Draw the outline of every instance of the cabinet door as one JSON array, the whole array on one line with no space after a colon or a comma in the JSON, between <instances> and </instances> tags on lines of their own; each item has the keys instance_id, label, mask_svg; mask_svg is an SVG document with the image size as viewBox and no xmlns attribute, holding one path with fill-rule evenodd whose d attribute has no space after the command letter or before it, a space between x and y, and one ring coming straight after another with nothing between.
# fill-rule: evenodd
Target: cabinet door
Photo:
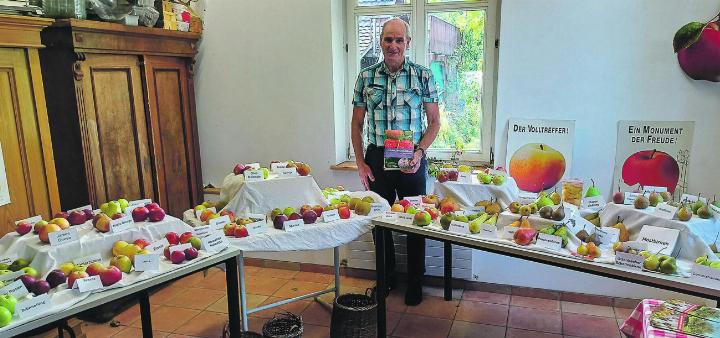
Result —
<instances>
[{"instance_id":1,"label":"cabinet door","mask_svg":"<svg viewBox=\"0 0 720 338\"><path fill-rule=\"evenodd\" d=\"M145 56L145 73L154 164L156 169L158 201L170 214L178 217L195 203L199 192L199 157L197 153L197 131L191 97L192 93L185 59L170 57Z\"/></svg>"},{"instance_id":2,"label":"cabinet door","mask_svg":"<svg viewBox=\"0 0 720 338\"><path fill-rule=\"evenodd\" d=\"M9 195L10 203L0 205L0 234L14 230L14 221L36 215L41 215L46 219L59 210L59 201L53 156L37 51L33 49L0 48L0 142L4 172L0 172L6 178L7 187L0 176L0 195Z\"/></svg>"},{"instance_id":3,"label":"cabinet door","mask_svg":"<svg viewBox=\"0 0 720 338\"><path fill-rule=\"evenodd\" d=\"M81 114L80 123L84 123L83 147L85 151L85 165L90 199L95 205L120 198L132 199L154 198L152 174L142 90L141 74L138 56L88 54L80 66L82 76L78 98L78 113Z\"/></svg>"}]
</instances>

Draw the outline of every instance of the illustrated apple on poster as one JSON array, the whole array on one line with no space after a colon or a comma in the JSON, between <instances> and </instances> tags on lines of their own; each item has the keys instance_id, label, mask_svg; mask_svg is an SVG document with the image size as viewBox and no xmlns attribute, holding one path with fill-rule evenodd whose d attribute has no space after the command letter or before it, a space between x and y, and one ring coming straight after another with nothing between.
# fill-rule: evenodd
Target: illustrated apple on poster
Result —
<instances>
[{"instance_id":1,"label":"illustrated apple on poster","mask_svg":"<svg viewBox=\"0 0 720 338\"><path fill-rule=\"evenodd\" d=\"M565 158L562 153L556 150L547 144L537 143L528 143L518 148L512 156L509 165L509 173L515 180L520 190L531 192L539 192L554 187L561 179L565 173L566 165Z\"/></svg>"},{"instance_id":2,"label":"illustrated apple on poster","mask_svg":"<svg viewBox=\"0 0 720 338\"><path fill-rule=\"evenodd\" d=\"M680 171L677 161L670 155L664 152L653 149L654 150L645 150L639 151L628 157L624 162L622 169L622 178L625 184L632 186L638 184L642 186L649 186L666 187L669 192L673 193L678 183Z\"/></svg>"},{"instance_id":3,"label":"illustrated apple on poster","mask_svg":"<svg viewBox=\"0 0 720 338\"><path fill-rule=\"evenodd\" d=\"M720 15L720 13L706 23L696 22L689 23L679 29L676 33L673 40L673 46L676 53L680 67L688 76L695 80L705 80L713 82L720 82L720 20L717 20Z\"/></svg>"}]
</instances>

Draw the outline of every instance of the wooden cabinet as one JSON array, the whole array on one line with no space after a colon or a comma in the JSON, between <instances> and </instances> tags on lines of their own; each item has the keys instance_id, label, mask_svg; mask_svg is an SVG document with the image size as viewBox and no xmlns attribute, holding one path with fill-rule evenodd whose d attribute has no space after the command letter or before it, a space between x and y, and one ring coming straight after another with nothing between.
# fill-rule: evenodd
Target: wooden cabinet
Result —
<instances>
[{"instance_id":1,"label":"wooden cabinet","mask_svg":"<svg viewBox=\"0 0 720 338\"><path fill-rule=\"evenodd\" d=\"M66 209L90 203L96 206L109 200L120 198L134 199L149 198L159 202L171 215L178 216L201 199L201 180L191 70L198 34L81 20L60 20L42 32L42 41L48 47L39 54L46 81L46 93L58 173L58 180L62 205Z\"/></svg>"},{"instance_id":2,"label":"wooden cabinet","mask_svg":"<svg viewBox=\"0 0 720 338\"><path fill-rule=\"evenodd\" d=\"M0 175L5 175L11 203L0 205L0 235L14 230L14 221L41 214L46 219L60 209L52 146L45 103L38 51L42 46L40 42L40 30L52 23L52 20L5 15L0 15L0 55L0 145L2 149L2 159L5 170ZM5 190L4 183L0 190Z\"/></svg>"}]
</instances>

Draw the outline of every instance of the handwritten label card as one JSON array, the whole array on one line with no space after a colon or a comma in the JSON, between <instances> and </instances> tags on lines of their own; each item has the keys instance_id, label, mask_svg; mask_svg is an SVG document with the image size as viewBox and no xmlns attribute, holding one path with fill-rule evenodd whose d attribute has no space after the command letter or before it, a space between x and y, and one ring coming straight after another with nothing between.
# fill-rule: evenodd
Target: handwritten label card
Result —
<instances>
[{"instance_id":1,"label":"handwritten label card","mask_svg":"<svg viewBox=\"0 0 720 338\"><path fill-rule=\"evenodd\" d=\"M71 209L66 212L70 213L74 211L82 211L86 209L92 210L93 209L91 205L87 205L83 206Z\"/></svg>"},{"instance_id":2,"label":"handwritten label card","mask_svg":"<svg viewBox=\"0 0 720 338\"><path fill-rule=\"evenodd\" d=\"M606 203L604 198L602 195L599 196L585 198L583 198L582 203L585 208L599 208L603 207Z\"/></svg>"},{"instance_id":3,"label":"handwritten label card","mask_svg":"<svg viewBox=\"0 0 720 338\"><path fill-rule=\"evenodd\" d=\"M371 206L370 215L373 215L378 214L382 212L382 206L384 206L380 203L371 203Z\"/></svg>"},{"instance_id":4,"label":"handwritten label card","mask_svg":"<svg viewBox=\"0 0 720 338\"><path fill-rule=\"evenodd\" d=\"M195 237L201 238L206 236L212 231L217 231L220 229L213 229L209 224L208 226L204 226L196 227L193 229L193 233Z\"/></svg>"},{"instance_id":5,"label":"handwritten label card","mask_svg":"<svg viewBox=\"0 0 720 338\"><path fill-rule=\"evenodd\" d=\"M175 251L184 251L184 250L192 247L191 243L183 243L185 244L180 244L172 246L171 245L169 249L170 253L171 253Z\"/></svg>"},{"instance_id":6,"label":"handwritten label card","mask_svg":"<svg viewBox=\"0 0 720 338\"><path fill-rule=\"evenodd\" d=\"M301 218L296 220L292 220L284 221L283 224L283 229L288 232L292 232L297 231L304 229L304 222Z\"/></svg>"},{"instance_id":7,"label":"handwritten label card","mask_svg":"<svg viewBox=\"0 0 720 338\"><path fill-rule=\"evenodd\" d=\"M615 263L616 265L625 267L629 268L633 270L642 270L643 266L644 258L643 256L627 253L621 252L616 252Z\"/></svg>"},{"instance_id":8,"label":"handwritten label card","mask_svg":"<svg viewBox=\"0 0 720 338\"><path fill-rule=\"evenodd\" d=\"M246 182L262 181L264 178L264 174L262 170L246 170L244 173L244 177Z\"/></svg>"},{"instance_id":9,"label":"handwritten label card","mask_svg":"<svg viewBox=\"0 0 720 338\"><path fill-rule=\"evenodd\" d=\"M43 220L41 215L37 215L32 217L16 221L15 220L15 225L16 225L22 222L27 222L33 225L39 221Z\"/></svg>"},{"instance_id":10,"label":"handwritten label card","mask_svg":"<svg viewBox=\"0 0 720 338\"><path fill-rule=\"evenodd\" d=\"M456 221L452 220L450 224L448 230L452 232L465 235L470 234L469 227L469 223L465 222Z\"/></svg>"},{"instance_id":11,"label":"handwritten label card","mask_svg":"<svg viewBox=\"0 0 720 338\"><path fill-rule=\"evenodd\" d=\"M502 238L506 239L511 240L514 238L514 234L518 229L518 227L510 226L504 226L502 230Z\"/></svg>"},{"instance_id":12,"label":"handwritten label card","mask_svg":"<svg viewBox=\"0 0 720 338\"><path fill-rule=\"evenodd\" d=\"M91 255L79 258L74 259L73 262L76 265L88 265L95 262L101 262L102 260L100 253L96 253Z\"/></svg>"},{"instance_id":13,"label":"handwritten label card","mask_svg":"<svg viewBox=\"0 0 720 338\"><path fill-rule=\"evenodd\" d=\"M294 177L299 176L298 172L297 172L296 168L292 167L290 168L278 168L274 171L278 174L278 177L283 178Z\"/></svg>"},{"instance_id":14,"label":"handwritten label card","mask_svg":"<svg viewBox=\"0 0 720 338\"><path fill-rule=\"evenodd\" d=\"M89 292L101 289L103 288L103 286L99 275L95 275L97 276L93 276L77 279L73 285L73 289L77 289L81 293Z\"/></svg>"},{"instance_id":15,"label":"handwritten label card","mask_svg":"<svg viewBox=\"0 0 720 338\"><path fill-rule=\"evenodd\" d=\"M129 216L126 215L118 219L111 220L110 225L110 231L113 233L118 233L132 229L135 225L133 219Z\"/></svg>"},{"instance_id":16,"label":"handwritten label card","mask_svg":"<svg viewBox=\"0 0 720 338\"><path fill-rule=\"evenodd\" d=\"M58 246L78 241L78 236L77 229L74 227L67 228L69 229L53 232L49 234L49 239L51 246Z\"/></svg>"},{"instance_id":17,"label":"handwritten label card","mask_svg":"<svg viewBox=\"0 0 720 338\"><path fill-rule=\"evenodd\" d=\"M625 199L623 204L628 205L633 205L636 198L642 194L638 193L625 192L624 195Z\"/></svg>"},{"instance_id":18,"label":"handwritten label card","mask_svg":"<svg viewBox=\"0 0 720 338\"><path fill-rule=\"evenodd\" d=\"M29 292L21 280L16 280L16 281L0 289L0 294L4 295L5 294L11 294L19 299L29 294Z\"/></svg>"},{"instance_id":19,"label":"handwritten label card","mask_svg":"<svg viewBox=\"0 0 720 338\"><path fill-rule=\"evenodd\" d=\"M331 210L323 211L322 215L323 219L323 221L327 223L336 221L340 219L338 210L337 209L333 209Z\"/></svg>"},{"instance_id":20,"label":"handwritten label card","mask_svg":"<svg viewBox=\"0 0 720 338\"><path fill-rule=\"evenodd\" d=\"M608 246L612 245L619 240L620 230L616 228L612 227L602 227L598 228L595 228L595 232L597 240L602 244L600 245Z\"/></svg>"},{"instance_id":21,"label":"handwritten label card","mask_svg":"<svg viewBox=\"0 0 720 338\"><path fill-rule=\"evenodd\" d=\"M697 201L698 199L704 203L707 203L707 199L703 197L699 197L695 195L683 194L680 200L681 202L690 203Z\"/></svg>"},{"instance_id":22,"label":"handwritten label card","mask_svg":"<svg viewBox=\"0 0 720 338\"><path fill-rule=\"evenodd\" d=\"M202 245L203 249L209 252L219 252L223 250L229 246L229 242L226 236L221 233L215 232L207 236L202 239Z\"/></svg>"},{"instance_id":23,"label":"handwritten label card","mask_svg":"<svg viewBox=\"0 0 720 338\"><path fill-rule=\"evenodd\" d=\"M225 225L226 225L232 222L231 221L229 217L229 215L224 215L213 219L210 219L208 222L210 228L214 230L218 230L223 229Z\"/></svg>"},{"instance_id":24,"label":"handwritten label card","mask_svg":"<svg viewBox=\"0 0 720 338\"><path fill-rule=\"evenodd\" d=\"M719 219L720 219L720 208L712 204L708 204L709 207L712 215L713 215L714 218Z\"/></svg>"},{"instance_id":25,"label":"handwritten label card","mask_svg":"<svg viewBox=\"0 0 720 338\"><path fill-rule=\"evenodd\" d=\"M271 171L275 172L280 168L286 168L288 164L288 162L273 162L275 163L271 163L270 166Z\"/></svg>"},{"instance_id":26,"label":"handwritten label card","mask_svg":"<svg viewBox=\"0 0 720 338\"><path fill-rule=\"evenodd\" d=\"M633 241L622 242L623 248L624 249L631 249L635 250L639 252L648 249L648 243L645 242Z\"/></svg>"},{"instance_id":27,"label":"handwritten label card","mask_svg":"<svg viewBox=\"0 0 720 338\"><path fill-rule=\"evenodd\" d=\"M146 247L149 251L154 252L162 252L166 246L169 246L169 242L166 238L162 238L162 239L152 243Z\"/></svg>"},{"instance_id":28,"label":"handwritten label card","mask_svg":"<svg viewBox=\"0 0 720 338\"><path fill-rule=\"evenodd\" d=\"M267 232L268 228L268 227L267 223L263 220L261 221L255 222L247 224L246 227L248 231L248 236L252 236L262 234Z\"/></svg>"},{"instance_id":29,"label":"handwritten label card","mask_svg":"<svg viewBox=\"0 0 720 338\"><path fill-rule=\"evenodd\" d=\"M405 197L404 199L410 202L412 205L419 206L422 204L422 196L408 196L410 197Z\"/></svg>"},{"instance_id":30,"label":"handwritten label card","mask_svg":"<svg viewBox=\"0 0 720 338\"><path fill-rule=\"evenodd\" d=\"M405 225L412 225L414 215L403 213L398 213L398 218L397 220L398 224Z\"/></svg>"},{"instance_id":31,"label":"handwritten label card","mask_svg":"<svg viewBox=\"0 0 720 338\"><path fill-rule=\"evenodd\" d=\"M473 183L473 179L472 181L473 176L471 173L467 172L459 172L458 177L458 182L461 183Z\"/></svg>"},{"instance_id":32,"label":"handwritten label card","mask_svg":"<svg viewBox=\"0 0 720 338\"><path fill-rule=\"evenodd\" d=\"M12 253L10 255L6 256L0 257L0 264L2 264L11 265L13 261L14 261L17 259L17 255Z\"/></svg>"},{"instance_id":33,"label":"handwritten label card","mask_svg":"<svg viewBox=\"0 0 720 338\"><path fill-rule=\"evenodd\" d=\"M653 213L653 215L654 215L660 218L671 220L674 218L678 208L670 205L666 203L662 203L657 205Z\"/></svg>"},{"instance_id":34,"label":"handwritten label card","mask_svg":"<svg viewBox=\"0 0 720 338\"><path fill-rule=\"evenodd\" d=\"M714 288L720 288L720 269L713 268L708 266L698 264L694 264L691 270L691 280L694 284L698 285L702 285Z\"/></svg>"},{"instance_id":35,"label":"handwritten label card","mask_svg":"<svg viewBox=\"0 0 720 338\"><path fill-rule=\"evenodd\" d=\"M43 294L24 301L16 304L15 313L21 318L29 318L36 315L46 312L50 310L52 305L51 300L49 294Z\"/></svg>"},{"instance_id":36,"label":"handwritten label card","mask_svg":"<svg viewBox=\"0 0 720 338\"><path fill-rule=\"evenodd\" d=\"M525 205L533 203L537 200L538 194L536 193L525 192L521 192L518 197L518 201L521 205Z\"/></svg>"},{"instance_id":37,"label":"handwritten label card","mask_svg":"<svg viewBox=\"0 0 720 338\"><path fill-rule=\"evenodd\" d=\"M394 222L398 220L398 215L396 212L386 211L382 216L382 220L385 221L390 222ZM324 212L323 215L324 217Z\"/></svg>"},{"instance_id":38,"label":"handwritten label card","mask_svg":"<svg viewBox=\"0 0 720 338\"><path fill-rule=\"evenodd\" d=\"M25 271L21 270L17 271L0 275L0 282L7 283L16 279L25 274Z\"/></svg>"},{"instance_id":39,"label":"handwritten label card","mask_svg":"<svg viewBox=\"0 0 720 338\"><path fill-rule=\"evenodd\" d=\"M641 228L637 238L639 241L648 243L648 251L656 253L669 255L674 252L675 247L679 234L679 230L646 225Z\"/></svg>"},{"instance_id":40,"label":"handwritten label card","mask_svg":"<svg viewBox=\"0 0 720 338\"><path fill-rule=\"evenodd\" d=\"M655 192L659 193L663 192L667 192L667 187L648 186L644 186L643 189L643 191L648 193Z\"/></svg>"},{"instance_id":41,"label":"handwritten label card","mask_svg":"<svg viewBox=\"0 0 720 338\"><path fill-rule=\"evenodd\" d=\"M261 220L265 221L267 217L266 216L265 214L248 213L247 212L246 217L252 219L250 220L254 220L258 221Z\"/></svg>"},{"instance_id":42,"label":"handwritten label card","mask_svg":"<svg viewBox=\"0 0 720 338\"><path fill-rule=\"evenodd\" d=\"M575 205L571 203L566 202L562 202L562 204L565 210L566 218L570 215L577 214L578 212L578 206Z\"/></svg>"},{"instance_id":43,"label":"handwritten label card","mask_svg":"<svg viewBox=\"0 0 720 338\"><path fill-rule=\"evenodd\" d=\"M543 233L539 233L537 237L536 244L540 247L551 250L555 251L559 251L562 247L562 238L558 236L550 235Z\"/></svg>"},{"instance_id":44,"label":"handwritten label card","mask_svg":"<svg viewBox=\"0 0 720 338\"><path fill-rule=\"evenodd\" d=\"M150 199L143 199L139 200L134 200L129 202L128 204L128 208L133 208L146 205L152 203L152 200Z\"/></svg>"},{"instance_id":45,"label":"handwritten label card","mask_svg":"<svg viewBox=\"0 0 720 338\"><path fill-rule=\"evenodd\" d=\"M135 271L141 272L146 271L159 271L159 254L153 253L151 254L141 254L135 255L134 261L135 259L134 265Z\"/></svg>"},{"instance_id":46,"label":"handwritten label card","mask_svg":"<svg viewBox=\"0 0 720 338\"><path fill-rule=\"evenodd\" d=\"M493 239L497 239L497 229L495 225L486 224L482 224L481 227L480 233L480 237L484 238Z\"/></svg>"}]
</instances>

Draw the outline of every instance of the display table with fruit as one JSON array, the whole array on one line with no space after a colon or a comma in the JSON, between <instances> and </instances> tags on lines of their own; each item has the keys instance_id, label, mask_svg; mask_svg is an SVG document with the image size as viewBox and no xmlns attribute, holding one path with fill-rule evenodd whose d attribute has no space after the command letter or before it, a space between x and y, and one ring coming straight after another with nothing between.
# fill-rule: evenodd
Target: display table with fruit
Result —
<instances>
[{"instance_id":1,"label":"display table with fruit","mask_svg":"<svg viewBox=\"0 0 720 338\"><path fill-rule=\"evenodd\" d=\"M520 192L514 179L511 176L506 178L500 174L493 176L483 173L469 176L470 182L464 182L448 180L443 182L438 180L434 184L434 191L433 193L443 198L448 197L454 198L461 206L469 208L474 206L476 201L485 200L496 199L503 208L507 207L510 203L517 200Z\"/></svg>"},{"instance_id":2,"label":"display table with fruit","mask_svg":"<svg viewBox=\"0 0 720 338\"><path fill-rule=\"evenodd\" d=\"M378 288L384 289L386 284L383 262L385 239L391 231L407 234L417 234L426 238L450 243L475 249L569 269L615 279L664 289L715 300L720 299L720 285L707 282L699 282L694 278L684 278L676 274L668 274L637 268L628 267L616 264L608 264L584 259L551 250L541 250L514 242L483 238L483 236L472 236L445 230L441 227L433 225L420 226L411 224L402 224L396 219L384 215L372 221L377 232L375 244L376 256ZM521 221L515 232L514 239L522 244L532 242L539 232L530 226L524 226ZM378 336L386 336L386 318L384 293L378 296ZM445 265L445 288L451 288L450 271L453 266ZM527 230L527 235L517 236L517 232Z\"/></svg>"},{"instance_id":3,"label":"display table with fruit","mask_svg":"<svg viewBox=\"0 0 720 338\"><path fill-rule=\"evenodd\" d=\"M309 204L313 205L318 204L322 205L326 204L324 195L312 176L295 176L297 177L280 178L276 178L258 181L244 182L237 191L224 208L237 214L250 213L259 213L266 212L273 209L276 205L296 205ZM236 176L236 179L243 176Z\"/></svg>"}]
</instances>

